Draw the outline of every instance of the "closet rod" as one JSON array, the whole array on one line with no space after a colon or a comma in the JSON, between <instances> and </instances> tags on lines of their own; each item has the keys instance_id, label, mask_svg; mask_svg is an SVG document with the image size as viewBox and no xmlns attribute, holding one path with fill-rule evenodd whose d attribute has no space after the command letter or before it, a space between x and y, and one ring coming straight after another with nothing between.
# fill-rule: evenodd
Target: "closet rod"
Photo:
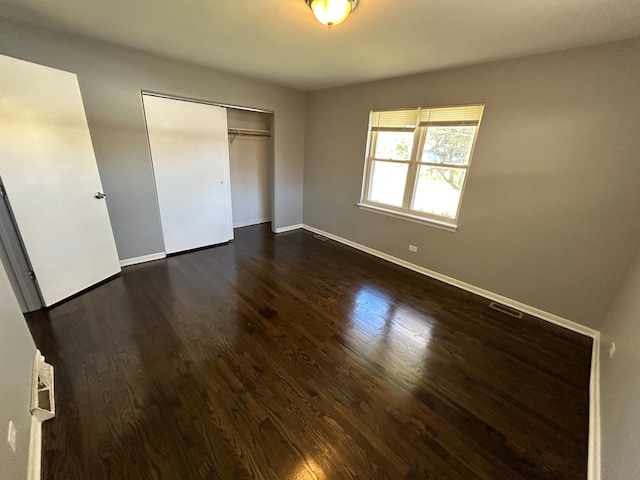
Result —
<instances>
[{"instance_id":1,"label":"closet rod","mask_svg":"<svg viewBox=\"0 0 640 480\"><path fill-rule=\"evenodd\" d=\"M244 129L231 128L227 130L230 137L230 143L234 143L233 142L237 136L265 137L271 137L271 132L268 130Z\"/></svg>"},{"instance_id":2,"label":"closet rod","mask_svg":"<svg viewBox=\"0 0 640 480\"><path fill-rule=\"evenodd\" d=\"M267 136L271 136L270 130L247 129L239 128L228 128L228 133L236 135L254 135Z\"/></svg>"}]
</instances>

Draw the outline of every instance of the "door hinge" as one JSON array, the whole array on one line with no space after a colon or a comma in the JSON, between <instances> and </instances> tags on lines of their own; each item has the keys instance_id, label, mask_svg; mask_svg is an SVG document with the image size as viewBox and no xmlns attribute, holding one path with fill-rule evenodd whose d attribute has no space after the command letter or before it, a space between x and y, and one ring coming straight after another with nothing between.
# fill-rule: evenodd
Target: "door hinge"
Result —
<instances>
[{"instance_id":1,"label":"door hinge","mask_svg":"<svg viewBox=\"0 0 640 480\"><path fill-rule=\"evenodd\" d=\"M33 280L36 280L36 276L34 271L28 271L28 273L29 277Z\"/></svg>"}]
</instances>

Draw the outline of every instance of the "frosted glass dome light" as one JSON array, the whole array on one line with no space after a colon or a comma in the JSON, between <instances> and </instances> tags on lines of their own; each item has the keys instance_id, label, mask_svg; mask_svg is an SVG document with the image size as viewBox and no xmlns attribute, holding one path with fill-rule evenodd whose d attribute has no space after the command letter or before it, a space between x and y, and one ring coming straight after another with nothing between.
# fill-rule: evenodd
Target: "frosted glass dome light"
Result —
<instances>
[{"instance_id":1,"label":"frosted glass dome light","mask_svg":"<svg viewBox=\"0 0 640 480\"><path fill-rule=\"evenodd\" d=\"M306 0L306 2L312 10L318 21L330 27L337 25L343 22L356 7L358 3L358 0Z\"/></svg>"}]
</instances>

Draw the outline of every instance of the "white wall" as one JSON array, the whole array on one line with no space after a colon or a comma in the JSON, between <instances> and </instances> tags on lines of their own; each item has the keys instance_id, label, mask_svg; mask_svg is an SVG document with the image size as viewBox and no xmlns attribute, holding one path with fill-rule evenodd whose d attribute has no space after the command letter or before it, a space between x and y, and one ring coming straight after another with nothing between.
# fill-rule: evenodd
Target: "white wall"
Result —
<instances>
[{"instance_id":1,"label":"white wall","mask_svg":"<svg viewBox=\"0 0 640 480\"><path fill-rule=\"evenodd\" d=\"M229 154L231 174L231 185L234 227L238 227L271 221L272 217L273 151L272 139L267 137L237 136L229 146ZM272 115L264 113L227 109L228 128L262 130L271 131Z\"/></svg>"},{"instance_id":2,"label":"white wall","mask_svg":"<svg viewBox=\"0 0 640 480\"><path fill-rule=\"evenodd\" d=\"M602 479L607 480L637 480L640 475L640 253L634 266L615 301L609 315L603 324L601 335L601 417L602 439ZM609 358L609 347L614 340L616 344L616 351L613 357Z\"/></svg>"},{"instance_id":3,"label":"white wall","mask_svg":"<svg viewBox=\"0 0 640 480\"><path fill-rule=\"evenodd\" d=\"M0 479L14 480L27 479L28 458L31 420L30 409L30 402L32 367L36 352L35 346L3 266L0 262ZM6 440L8 424L12 419L17 429L17 450L14 454Z\"/></svg>"}]
</instances>

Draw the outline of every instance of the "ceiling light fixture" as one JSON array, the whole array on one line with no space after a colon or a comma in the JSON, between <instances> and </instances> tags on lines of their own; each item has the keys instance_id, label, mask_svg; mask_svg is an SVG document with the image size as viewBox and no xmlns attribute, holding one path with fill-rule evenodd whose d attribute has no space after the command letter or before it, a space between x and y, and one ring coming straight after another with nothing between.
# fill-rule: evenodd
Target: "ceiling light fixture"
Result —
<instances>
[{"instance_id":1,"label":"ceiling light fixture","mask_svg":"<svg viewBox=\"0 0 640 480\"><path fill-rule=\"evenodd\" d=\"M358 0L305 0L307 4L312 10L318 21L330 27L337 25L343 22L358 5Z\"/></svg>"}]
</instances>

